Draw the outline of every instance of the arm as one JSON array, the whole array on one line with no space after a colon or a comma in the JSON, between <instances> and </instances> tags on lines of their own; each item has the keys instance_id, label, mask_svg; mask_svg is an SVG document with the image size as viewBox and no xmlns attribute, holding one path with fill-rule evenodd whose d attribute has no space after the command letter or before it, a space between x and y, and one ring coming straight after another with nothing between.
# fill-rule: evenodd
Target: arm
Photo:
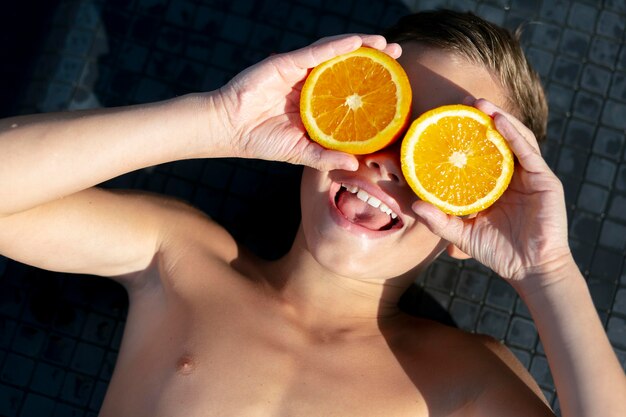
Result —
<instances>
[{"instance_id":1,"label":"arm","mask_svg":"<svg viewBox=\"0 0 626 417\"><path fill-rule=\"evenodd\" d=\"M353 35L328 39L291 53L273 56L241 73L218 91L205 94L194 94L163 102L123 108L18 117L0 121L0 254L37 266L55 270L112 276L141 270L149 264L176 227L180 205L144 195L109 192L92 188L96 184L127 172L165 162L191 158L232 157L258 158L304 164L320 169L356 169L356 159L352 156L322 148L308 139L299 117L299 91L310 68L339 54L350 52L364 44L400 56L398 45L387 45L383 37ZM197 218L196 214L182 210L189 213L188 218Z\"/></svg>"},{"instance_id":2,"label":"arm","mask_svg":"<svg viewBox=\"0 0 626 417\"><path fill-rule=\"evenodd\" d=\"M498 129L508 141L519 162L509 187L497 203L472 219L464 219L448 216L424 202L415 202L414 209L432 231L455 245L464 252L491 268L512 285L526 303L534 319L548 359L564 417L585 416L621 416L626 408L626 378L600 322L585 282L572 257L567 238L567 221L562 185L541 157L538 145L532 133L512 116L486 101L478 100L475 106L493 117Z\"/></svg>"}]
</instances>

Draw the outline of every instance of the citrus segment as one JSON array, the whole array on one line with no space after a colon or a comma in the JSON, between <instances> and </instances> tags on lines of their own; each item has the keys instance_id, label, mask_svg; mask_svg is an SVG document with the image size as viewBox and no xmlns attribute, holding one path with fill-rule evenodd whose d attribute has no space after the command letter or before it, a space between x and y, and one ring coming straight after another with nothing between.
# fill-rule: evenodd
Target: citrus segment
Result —
<instances>
[{"instance_id":1,"label":"citrus segment","mask_svg":"<svg viewBox=\"0 0 626 417\"><path fill-rule=\"evenodd\" d=\"M383 148L393 142L407 125L410 112L412 95L408 78L402 67L392 58L380 51L365 46L353 52L336 57L315 67L308 76L302 90L300 102L300 111L304 126L312 139L327 148L355 154L371 153Z\"/></svg>"},{"instance_id":2,"label":"citrus segment","mask_svg":"<svg viewBox=\"0 0 626 417\"><path fill-rule=\"evenodd\" d=\"M433 204L448 214L465 215L483 210L495 202L506 189L512 177L514 162L513 155L504 138L497 132L493 120L487 115L472 107L461 105L450 105L437 108L425 113L412 123L403 140L401 151L402 170L407 182L420 198Z\"/></svg>"}]
</instances>

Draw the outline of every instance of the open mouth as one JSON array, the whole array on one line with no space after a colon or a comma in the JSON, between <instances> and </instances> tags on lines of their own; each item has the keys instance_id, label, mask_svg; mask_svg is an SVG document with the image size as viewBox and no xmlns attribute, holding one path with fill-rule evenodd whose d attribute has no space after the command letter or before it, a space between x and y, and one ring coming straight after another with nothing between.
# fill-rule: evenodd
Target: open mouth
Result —
<instances>
[{"instance_id":1,"label":"open mouth","mask_svg":"<svg viewBox=\"0 0 626 417\"><path fill-rule=\"evenodd\" d=\"M369 194L355 185L342 183L334 198L335 205L344 217L352 223L373 231L384 231L402 228L403 224L401 217L379 199Z\"/></svg>"}]
</instances>

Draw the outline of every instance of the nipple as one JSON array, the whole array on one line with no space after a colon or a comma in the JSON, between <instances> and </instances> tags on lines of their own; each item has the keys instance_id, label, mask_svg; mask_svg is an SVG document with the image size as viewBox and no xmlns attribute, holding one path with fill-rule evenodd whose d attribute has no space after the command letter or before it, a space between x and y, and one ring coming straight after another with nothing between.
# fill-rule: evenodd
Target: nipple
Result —
<instances>
[{"instance_id":1,"label":"nipple","mask_svg":"<svg viewBox=\"0 0 626 417\"><path fill-rule=\"evenodd\" d=\"M182 355L178 360L176 364L176 371L181 374L185 375L189 374L194 370L195 366L195 362L191 356L187 355Z\"/></svg>"}]
</instances>

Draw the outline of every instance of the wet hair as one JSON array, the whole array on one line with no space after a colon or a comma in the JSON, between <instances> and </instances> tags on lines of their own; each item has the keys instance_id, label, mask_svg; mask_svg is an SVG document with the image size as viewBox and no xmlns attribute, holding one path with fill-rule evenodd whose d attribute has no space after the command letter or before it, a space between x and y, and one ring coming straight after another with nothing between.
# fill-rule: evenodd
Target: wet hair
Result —
<instances>
[{"instance_id":1,"label":"wet hair","mask_svg":"<svg viewBox=\"0 0 626 417\"><path fill-rule=\"evenodd\" d=\"M548 115L548 107L543 87L539 75L530 65L520 45L520 30L512 33L469 12L464 13L447 10L436 10L415 13L402 18L394 25L382 33L389 42L401 43L414 41L426 46L452 52L474 64L481 65L491 72L505 91L507 99L506 109L532 130L539 142L545 139Z\"/></svg>"}]
</instances>

